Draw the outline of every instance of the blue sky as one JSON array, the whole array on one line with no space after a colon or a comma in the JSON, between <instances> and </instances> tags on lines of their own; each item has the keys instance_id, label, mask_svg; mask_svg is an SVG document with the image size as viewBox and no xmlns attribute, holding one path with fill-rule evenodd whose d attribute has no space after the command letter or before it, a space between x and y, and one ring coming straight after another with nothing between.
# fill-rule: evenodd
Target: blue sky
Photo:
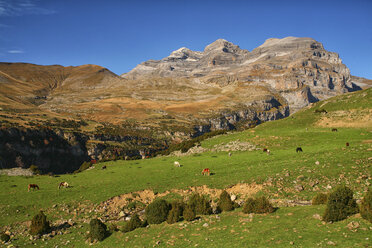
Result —
<instances>
[{"instance_id":1,"label":"blue sky","mask_svg":"<svg viewBox=\"0 0 372 248\"><path fill-rule=\"evenodd\" d=\"M203 50L205 46L219 38L223 38L243 48L251 51L269 38L283 38L289 36L310 37L322 43L327 50L339 53L343 61L350 69L352 74L372 79L372 0L334 0L292 1L288 0L268 1L231 0L227 1L211 0L156 0L148 1L134 0L130 1L118 0L0 0L0 62L26 62L45 65L55 64L68 65L96 64L106 67L117 74L127 72L143 61L151 59L160 59L169 55L172 51L184 46L194 50Z\"/></svg>"}]
</instances>

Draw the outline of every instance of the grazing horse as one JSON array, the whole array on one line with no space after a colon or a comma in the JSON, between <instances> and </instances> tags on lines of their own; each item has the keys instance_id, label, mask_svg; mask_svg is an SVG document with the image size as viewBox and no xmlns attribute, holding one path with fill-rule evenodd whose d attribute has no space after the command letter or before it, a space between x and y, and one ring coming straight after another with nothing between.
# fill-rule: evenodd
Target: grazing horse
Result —
<instances>
[{"instance_id":1,"label":"grazing horse","mask_svg":"<svg viewBox=\"0 0 372 248\"><path fill-rule=\"evenodd\" d=\"M105 166L102 166L101 170L102 168L102 170L107 169L106 165L103 165Z\"/></svg>"},{"instance_id":2,"label":"grazing horse","mask_svg":"<svg viewBox=\"0 0 372 248\"><path fill-rule=\"evenodd\" d=\"M70 185L66 182L61 182L58 187L59 190L61 187L68 188L69 186Z\"/></svg>"},{"instance_id":3,"label":"grazing horse","mask_svg":"<svg viewBox=\"0 0 372 248\"><path fill-rule=\"evenodd\" d=\"M29 193L30 189L38 189L39 191L39 186L36 184L29 184L28 187L28 191Z\"/></svg>"},{"instance_id":4,"label":"grazing horse","mask_svg":"<svg viewBox=\"0 0 372 248\"><path fill-rule=\"evenodd\" d=\"M210 169L209 168L205 168L204 170L203 168L202 175L206 175L210 176Z\"/></svg>"},{"instance_id":5,"label":"grazing horse","mask_svg":"<svg viewBox=\"0 0 372 248\"><path fill-rule=\"evenodd\" d=\"M264 147L263 152L267 152L267 150L269 149L265 148Z\"/></svg>"},{"instance_id":6,"label":"grazing horse","mask_svg":"<svg viewBox=\"0 0 372 248\"><path fill-rule=\"evenodd\" d=\"M332 128L331 132L332 131L333 132L337 132L338 131L337 128Z\"/></svg>"},{"instance_id":7,"label":"grazing horse","mask_svg":"<svg viewBox=\"0 0 372 248\"><path fill-rule=\"evenodd\" d=\"M181 167L181 164L177 161L175 161L174 164L175 167Z\"/></svg>"},{"instance_id":8,"label":"grazing horse","mask_svg":"<svg viewBox=\"0 0 372 248\"><path fill-rule=\"evenodd\" d=\"M268 148L266 152L268 156L269 154L270 156L270 150Z\"/></svg>"},{"instance_id":9,"label":"grazing horse","mask_svg":"<svg viewBox=\"0 0 372 248\"><path fill-rule=\"evenodd\" d=\"M232 155L231 151L230 153L229 151L228 156L231 157Z\"/></svg>"},{"instance_id":10,"label":"grazing horse","mask_svg":"<svg viewBox=\"0 0 372 248\"><path fill-rule=\"evenodd\" d=\"M299 152L303 152L303 151L301 147L297 147L296 150L297 154Z\"/></svg>"},{"instance_id":11,"label":"grazing horse","mask_svg":"<svg viewBox=\"0 0 372 248\"><path fill-rule=\"evenodd\" d=\"M348 147L350 145L349 142L346 142L346 146Z\"/></svg>"}]
</instances>

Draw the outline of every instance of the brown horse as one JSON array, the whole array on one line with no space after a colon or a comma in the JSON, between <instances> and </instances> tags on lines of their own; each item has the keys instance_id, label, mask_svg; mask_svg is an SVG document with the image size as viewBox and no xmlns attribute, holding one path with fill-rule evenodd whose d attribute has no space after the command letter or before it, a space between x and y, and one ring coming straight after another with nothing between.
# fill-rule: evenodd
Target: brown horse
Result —
<instances>
[{"instance_id":1,"label":"brown horse","mask_svg":"<svg viewBox=\"0 0 372 248\"><path fill-rule=\"evenodd\" d=\"M28 187L28 191L29 193L30 189L38 189L39 191L39 186L36 184L29 184Z\"/></svg>"},{"instance_id":2,"label":"brown horse","mask_svg":"<svg viewBox=\"0 0 372 248\"><path fill-rule=\"evenodd\" d=\"M204 170L203 168L202 175L206 175L210 176L210 169L209 168L205 168Z\"/></svg>"},{"instance_id":3,"label":"brown horse","mask_svg":"<svg viewBox=\"0 0 372 248\"><path fill-rule=\"evenodd\" d=\"M66 182L61 182L58 187L59 190L62 186L63 187L68 188L69 186L70 185Z\"/></svg>"}]
</instances>

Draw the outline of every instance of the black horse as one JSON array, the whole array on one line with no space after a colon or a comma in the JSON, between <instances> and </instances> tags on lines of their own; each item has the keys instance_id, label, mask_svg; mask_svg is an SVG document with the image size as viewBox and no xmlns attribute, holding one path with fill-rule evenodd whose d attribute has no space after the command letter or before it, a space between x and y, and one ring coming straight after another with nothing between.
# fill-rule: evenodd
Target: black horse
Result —
<instances>
[{"instance_id":1,"label":"black horse","mask_svg":"<svg viewBox=\"0 0 372 248\"><path fill-rule=\"evenodd\" d=\"M297 147L296 150L297 154L299 152L303 152L303 151L301 147Z\"/></svg>"}]
</instances>

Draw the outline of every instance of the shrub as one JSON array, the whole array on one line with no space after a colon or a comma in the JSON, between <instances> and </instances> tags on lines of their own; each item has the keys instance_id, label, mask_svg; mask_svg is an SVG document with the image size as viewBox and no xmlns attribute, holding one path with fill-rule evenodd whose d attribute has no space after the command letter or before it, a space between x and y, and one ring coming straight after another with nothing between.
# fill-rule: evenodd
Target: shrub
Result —
<instances>
[{"instance_id":1,"label":"shrub","mask_svg":"<svg viewBox=\"0 0 372 248\"><path fill-rule=\"evenodd\" d=\"M135 230L135 229L143 226L143 222L142 222L137 214L134 214L131 218L126 224L122 230L124 232L129 232Z\"/></svg>"},{"instance_id":2,"label":"shrub","mask_svg":"<svg viewBox=\"0 0 372 248\"><path fill-rule=\"evenodd\" d=\"M74 173L78 173L83 171L89 168L90 166L91 168L92 163L90 162L83 162L79 168L79 169L74 171Z\"/></svg>"},{"instance_id":3,"label":"shrub","mask_svg":"<svg viewBox=\"0 0 372 248\"><path fill-rule=\"evenodd\" d=\"M92 241L96 240L101 241L105 239L105 236L106 238L108 234L106 225L103 223L98 219L92 219L90 222L89 239L90 237Z\"/></svg>"},{"instance_id":4,"label":"shrub","mask_svg":"<svg viewBox=\"0 0 372 248\"><path fill-rule=\"evenodd\" d=\"M7 242L10 240L10 236L9 235L5 233L1 233L0 238L0 240L6 243Z\"/></svg>"},{"instance_id":5,"label":"shrub","mask_svg":"<svg viewBox=\"0 0 372 248\"><path fill-rule=\"evenodd\" d=\"M323 216L323 220L328 222L333 221L339 221L345 219L349 216L358 212L358 207L354 198L353 200L353 191L345 186L339 186L329 195L325 212Z\"/></svg>"},{"instance_id":6,"label":"shrub","mask_svg":"<svg viewBox=\"0 0 372 248\"><path fill-rule=\"evenodd\" d=\"M194 211L192 207L190 205L186 205L183 211L183 216L184 220L189 221L190 221L194 220L196 216Z\"/></svg>"},{"instance_id":7,"label":"shrub","mask_svg":"<svg viewBox=\"0 0 372 248\"><path fill-rule=\"evenodd\" d=\"M319 193L313 197L312 201L312 205L317 205L326 204L328 199L328 195L324 193Z\"/></svg>"},{"instance_id":8,"label":"shrub","mask_svg":"<svg viewBox=\"0 0 372 248\"><path fill-rule=\"evenodd\" d=\"M50 228L49 222L47 221L46 217L42 211L41 211L36 215L34 216L31 222L30 230L30 234L32 235L43 234L49 232Z\"/></svg>"},{"instance_id":9,"label":"shrub","mask_svg":"<svg viewBox=\"0 0 372 248\"><path fill-rule=\"evenodd\" d=\"M159 224L166 220L170 209L170 205L164 200L162 199L158 199L148 205L145 210L146 215L148 223L153 224Z\"/></svg>"},{"instance_id":10,"label":"shrub","mask_svg":"<svg viewBox=\"0 0 372 248\"><path fill-rule=\"evenodd\" d=\"M191 196L188 202L188 204L193 210L195 214L208 215L212 213L212 209L209 202L205 197L200 195L196 193Z\"/></svg>"},{"instance_id":11,"label":"shrub","mask_svg":"<svg viewBox=\"0 0 372 248\"><path fill-rule=\"evenodd\" d=\"M361 202L360 211L362 217L372 223L372 191L370 188L367 193L364 197Z\"/></svg>"},{"instance_id":12,"label":"shrub","mask_svg":"<svg viewBox=\"0 0 372 248\"><path fill-rule=\"evenodd\" d=\"M40 174L40 170L39 170L38 166L34 165L31 165L29 169L35 174L37 175Z\"/></svg>"},{"instance_id":13,"label":"shrub","mask_svg":"<svg viewBox=\"0 0 372 248\"><path fill-rule=\"evenodd\" d=\"M270 213L274 212L275 209L274 208L267 199L263 196L255 199L252 198L248 198L244 205L243 210L244 213L256 213L260 214L265 213Z\"/></svg>"},{"instance_id":14,"label":"shrub","mask_svg":"<svg viewBox=\"0 0 372 248\"><path fill-rule=\"evenodd\" d=\"M179 201L172 202L172 207L168 215L167 219L167 223L172 224L177 222L180 220L184 210L184 203Z\"/></svg>"},{"instance_id":15,"label":"shrub","mask_svg":"<svg viewBox=\"0 0 372 248\"><path fill-rule=\"evenodd\" d=\"M218 202L218 206L221 210L222 211L229 211L234 210L234 204L231 200L230 194L224 190L220 195L219 201Z\"/></svg>"}]
</instances>

